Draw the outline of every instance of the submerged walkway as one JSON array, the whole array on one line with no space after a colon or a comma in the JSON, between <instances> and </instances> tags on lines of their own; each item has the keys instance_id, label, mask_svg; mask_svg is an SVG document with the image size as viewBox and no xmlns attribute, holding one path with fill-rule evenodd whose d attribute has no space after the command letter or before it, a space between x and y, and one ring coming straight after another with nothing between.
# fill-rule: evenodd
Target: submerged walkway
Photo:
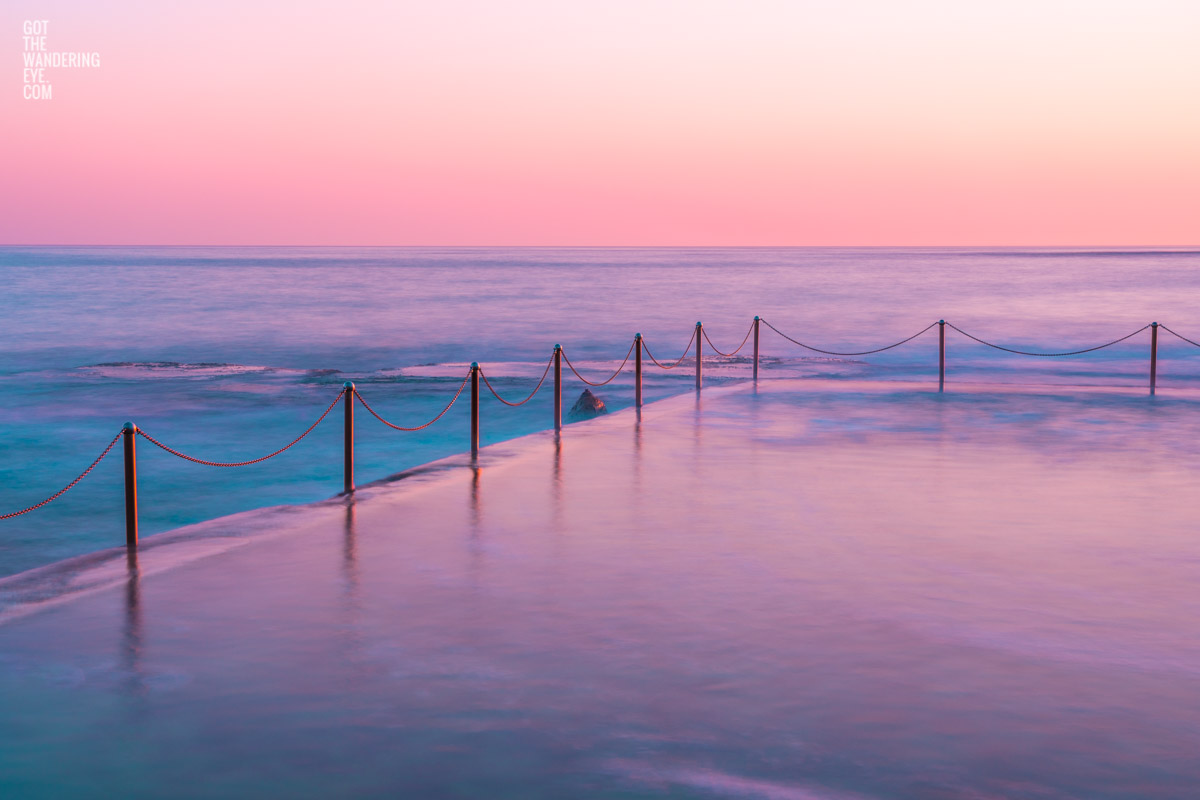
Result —
<instances>
[{"instance_id":1,"label":"submerged walkway","mask_svg":"<svg viewBox=\"0 0 1200 800\"><path fill-rule=\"evenodd\" d=\"M866 797L1180 797L1200 782L1200 511L1191 500L1200 471L1200 401L1119 391L958 387L953 397L895 384L780 380L704 391L589 422L483 449L478 467L458 457L359 490L354 500L253 511L145 539L134 564L113 550L0 581L0 796L288 796L861 798Z\"/></svg>"}]
</instances>

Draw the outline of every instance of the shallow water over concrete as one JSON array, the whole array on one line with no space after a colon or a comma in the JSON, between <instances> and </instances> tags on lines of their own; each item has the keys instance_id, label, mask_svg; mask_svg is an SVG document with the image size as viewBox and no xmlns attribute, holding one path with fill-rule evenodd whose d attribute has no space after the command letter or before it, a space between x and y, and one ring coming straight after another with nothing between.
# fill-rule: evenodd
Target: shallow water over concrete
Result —
<instances>
[{"instance_id":1,"label":"shallow water over concrete","mask_svg":"<svg viewBox=\"0 0 1200 800\"><path fill-rule=\"evenodd\" d=\"M363 795L457 797L1037 798L1188 797L1200 782L1200 511L1191 499L1199 472L1200 397L1149 398L1130 390L967 386L942 396L906 384L774 381L663 401L647 408L639 423L631 411L488 449L476 470L460 460L360 492L357 502L259 511L199 526L144 550L136 564L100 559L0 583L7 621L0 625L0 791L15 796Z\"/></svg>"}]
</instances>

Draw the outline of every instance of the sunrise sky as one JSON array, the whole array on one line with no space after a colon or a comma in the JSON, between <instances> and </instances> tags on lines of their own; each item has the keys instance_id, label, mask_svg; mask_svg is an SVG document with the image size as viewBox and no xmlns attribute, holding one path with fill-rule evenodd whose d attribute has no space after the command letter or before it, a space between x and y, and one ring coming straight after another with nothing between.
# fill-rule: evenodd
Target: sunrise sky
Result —
<instances>
[{"instance_id":1,"label":"sunrise sky","mask_svg":"<svg viewBox=\"0 0 1200 800\"><path fill-rule=\"evenodd\" d=\"M845 0L780 2L507 0L503 2L371 2L367 0L9 1L0 12L7 76L1 85L0 243L528 245L1200 245L1200 2ZM52 70L53 100L23 100L21 25L24 19L49 19L48 50L99 51L99 69Z\"/></svg>"}]
</instances>

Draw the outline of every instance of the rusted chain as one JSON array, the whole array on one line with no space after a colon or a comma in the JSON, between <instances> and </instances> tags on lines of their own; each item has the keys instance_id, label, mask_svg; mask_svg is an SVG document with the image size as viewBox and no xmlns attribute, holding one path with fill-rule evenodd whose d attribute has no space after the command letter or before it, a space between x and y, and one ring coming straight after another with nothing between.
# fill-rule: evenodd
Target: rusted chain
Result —
<instances>
[{"instance_id":1,"label":"rusted chain","mask_svg":"<svg viewBox=\"0 0 1200 800\"><path fill-rule=\"evenodd\" d=\"M372 409L359 392L355 392L357 399L369 413L386 426L395 430L409 432L418 431L430 426L442 418L454 404L462 392L470 378L470 373L466 376L449 402L438 415L424 424L414 427L405 427L394 424L385 419Z\"/></svg>"},{"instance_id":2,"label":"rusted chain","mask_svg":"<svg viewBox=\"0 0 1200 800\"><path fill-rule=\"evenodd\" d=\"M811 346L798 341L780 331L764 319L759 320L784 338L800 347L827 355L846 356L868 355L889 350L904 344L918 337L939 323L935 322L913 335L893 344L871 350L852 352L843 352L827 350Z\"/></svg>"},{"instance_id":3,"label":"rusted chain","mask_svg":"<svg viewBox=\"0 0 1200 800\"><path fill-rule=\"evenodd\" d=\"M643 339L642 345L647 355L655 365L665 370L669 370L678 366L687 356L691 350L691 346L695 339L697 328L693 328L692 334L685 348L683 355L669 366L660 363L653 355Z\"/></svg>"},{"instance_id":4,"label":"rusted chain","mask_svg":"<svg viewBox=\"0 0 1200 800\"><path fill-rule=\"evenodd\" d=\"M567 357L565 350L562 351L564 359L568 366L578 379L590 386L597 387L606 385L614 380L623 370L628 361L631 354L636 343L636 340L630 347L621 363L615 372L606 380L599 382L592 382L582 376Z\"/></svg>"},{"instance_id":5,"label":"rusted chain","mask_svg":"<svg viewBox=\"0 0 1200 800\"><path fill-rule=\"evenodd\" d=\"M1200 347L1200 342L1197 342L1174 331L1165 325L1160 323L1159 327L1167 331L1178 338L1196 347Z\"/></svg>"},{"instance_id":6,"label":"rusted chain","mask_svg":"<svg viewBox=\"0 0 1200 800\"><path fill-rule=\"evenodd\" d=\"M14 518L38 509L50 503L65 493L76 485L94 469L109 453L123 434L123 430L114 437L100 455L76 478L56 493L37 504L21 510L0 515L0 520Z\"/></svg>"},{"instance_id":7,"label":"rusted chain","mask_svg":"<svg viewBox=\"0 0 1200 800\"><path fill-rule=\"evenodd\" d=\"M486 386L495 398L507 406L516 407L523 405L531 400L537 393L545 381L554 360L552 354L541 377L532 392L522 400L518 402L509 401L503 398L494 388L490 383L481 367L480 374Z\"/></svg>"},{"instance_id":8,"label":"rusted chain","mask_svg":"<svg viewBox=\"0 0 1200 800\"><path fill-rule=\"evenodd\" d=\"M246 466L262 462L278 455L289 449L308 435L328 415L343 396L347 390L342 389L319 418L297 437L283 447L265 456L241 462L218 462L201 459L188 455L169 447L148 434L139 427L136 432L158 447L182 459L195 463L207 466L227 468Z\"/></svg>"},{"instance_id":9,"label":"rusted chain","mask_svg":"<svg viewBox=\"0 0 1200 800\"><path fill-rule=\"evenodd\" d=\"M1146 325L1118 339L1097 346L1069 352L1043 353L1018 350L998 345L981 339L965 331L950 323L946 323L946 325L973 340L979 343L992 348L1015 354L1038 357L1058 357L1076 355L1095 351L1106 348L1126 340L1150 327L1150 325Z\"/></svg>"},{"instance_id":10,"label":"rusted chain","mask_svg":"<svg viewBox=\"0 0 1200 800\"><path fill-rule=\"evenodd\" d=\"M736 349L728 353L719 350L711 340L706 329L701 328L703 336L715 352L719 355L726 357L731 357L737 354L740 350L744 348L750 337L753 332L754 326L753 321L743 340Z\"/></svg>"}]
</instances>

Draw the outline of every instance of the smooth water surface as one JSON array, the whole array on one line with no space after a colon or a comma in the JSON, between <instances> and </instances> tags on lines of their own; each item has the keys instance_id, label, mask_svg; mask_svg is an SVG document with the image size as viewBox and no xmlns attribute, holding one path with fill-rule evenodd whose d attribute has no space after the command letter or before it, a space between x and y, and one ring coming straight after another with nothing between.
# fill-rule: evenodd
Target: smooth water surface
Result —
<instances>
[{"instance_id":1,"label":"smooth water surface","mask_svg":"<svg viewBox=\"0 0 1200 800\"><path fill-rule=\"evenodd\" d=\"M1200 471L1200 395L1148 398L1139 391L966 385L945 396L909 382L791 380L705 391L613 417L485 450L479 469L463 463L362 492L358 502L259 512L200 529L193 538L145 550L136 569L117 556L90 594L0 623L0 794L15 797L95 796L666 797L844 800L855 798L1188 798L1200 781L1200 510L1192 500ZM51 571L45 584L73 583Z\"/></svg>"}]
</instances>

